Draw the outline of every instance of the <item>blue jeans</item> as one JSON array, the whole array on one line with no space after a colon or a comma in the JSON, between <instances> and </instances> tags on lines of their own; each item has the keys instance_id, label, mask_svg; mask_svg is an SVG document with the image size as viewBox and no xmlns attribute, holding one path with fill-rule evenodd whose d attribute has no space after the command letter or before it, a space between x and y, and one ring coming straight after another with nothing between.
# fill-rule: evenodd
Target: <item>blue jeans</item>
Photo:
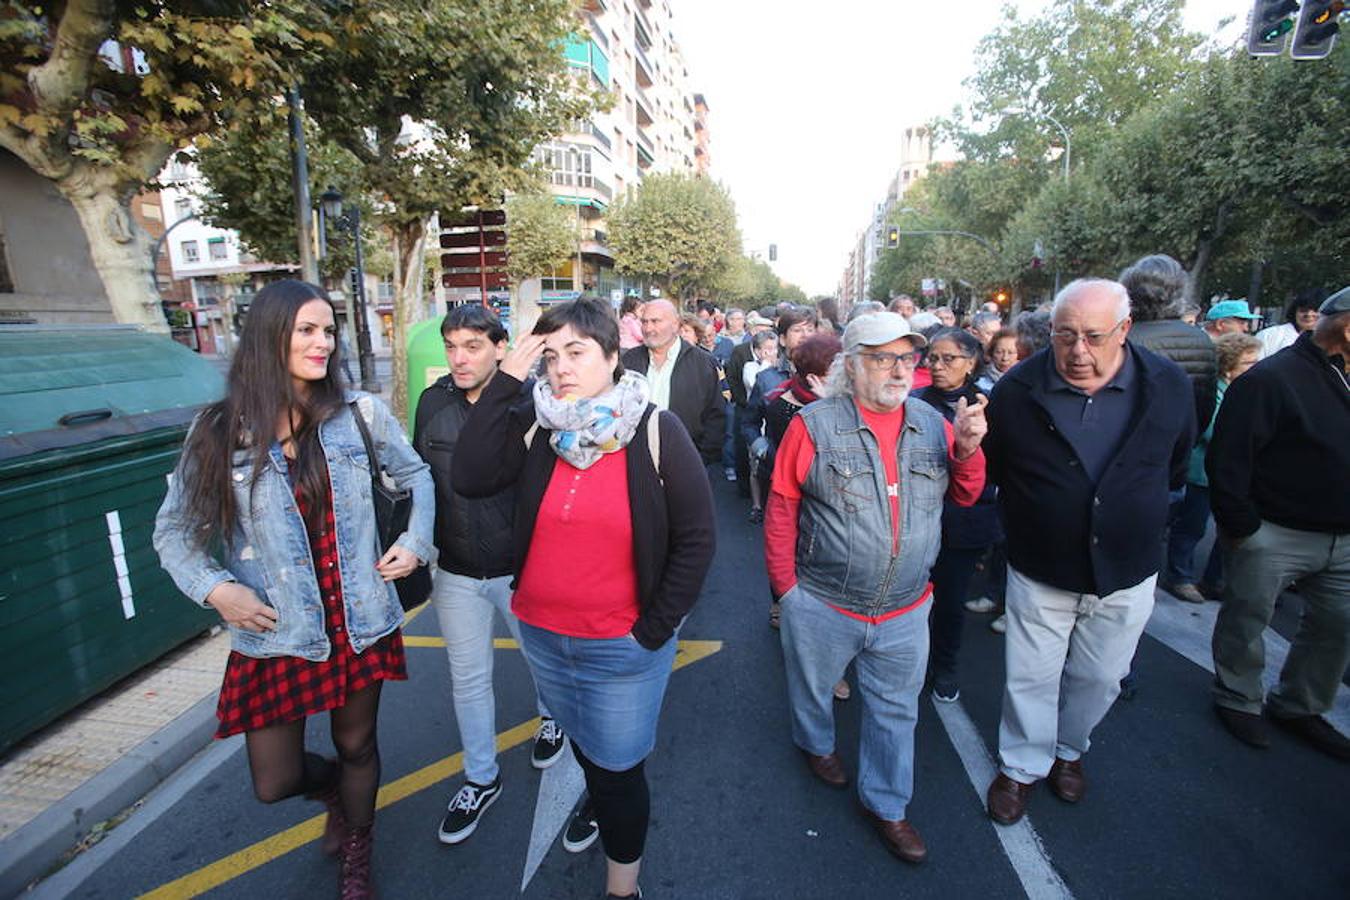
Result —
<instances>
[{"instance_id":1,"label":"blue jeans","mask_svg":"<svg viewBox=\"0 0 1350 900\"><path fill-rule=\"evenodd\" d=\"M835 751L833 688L854 661L862 705L862 722L859 753L858 788L862 804L881 819L903 820L913 791L914 761L914 732L918 714L918 697L924 679L929 647L928 622L932 602L874 626L836 611L797 585L781 598L781 629L794 743L809 754L825 755Z\"/></svg>"},{"instance_id":2,"label":"blue jeans","mask_svg":"<svg viewBox=\"0 0 1350 900\"><path fill-rule=\"evenodd\" d=\"M511 634L519 641L519 623L510 609L510 575L482 580L437 569L434 579L431 604L437 616L449 659L452 682L452 700L464 755L464 771L468 781L481 785L490 783L499 775L496 755L495 700L493 689L493 612L500 612ZM538 706L540 715L549 715L541 701Z\"/></svg>"},{"instance_id":3,"label":"blue jeans","mask_svg":"<svg viewBox=\"0 0 1350 900\"><path fill-rule=\"evenodd\" d=\"M520 622L521 644L542 699L571 740L593 764L616 773L632 768L645 759L654 749L658 717L678 645L674 636L655 652L644 649L631 635L607 640L571 637Z\"/></svg>"},{"instance_id":4,"label":"blue jeans","mask_svg":"<svg viewBox=\"0 0 1350 900\"><path fill-rule=\"evenodd\" d=\"M724 470L734 470L736 463L734 451L735 415L735 404L729 400L724 402L725 428L721 460L721 464Z\"/></svg>"},{"instance_id":5,"label":"blue jeans","mask_svg":"<svg viewBox=\"0 0 1350 900\"><path fill-rule=\"evenodd\" d=\"M1211 550L1204 572L1197 582L1197 568L1195 564L1195 549L1204 537L1211 519L1211 512L1208 487L1189 483L1171 524L1168 542L1166 584L1204 584L1217 589L1222 581L1222 558L1217 542Z\"/></svg>"}]
</instances>

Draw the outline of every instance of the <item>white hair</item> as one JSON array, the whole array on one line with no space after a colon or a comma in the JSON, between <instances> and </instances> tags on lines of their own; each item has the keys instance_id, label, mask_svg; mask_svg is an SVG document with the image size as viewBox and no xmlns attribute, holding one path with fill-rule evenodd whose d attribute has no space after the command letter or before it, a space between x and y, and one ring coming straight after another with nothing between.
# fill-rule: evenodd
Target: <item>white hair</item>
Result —
<instances>
[{"instance_id":1,"label":"white hair","mask_svg":"<svg viewBox=\"0 0 1350 900\"><path fill-rule=\"evenodd\" d=\"M840 352L833 360L817 393L822 398L838 396L851 396L853 392L853 384L850 370L849 357L857 355L844 352Z\"/></svg>"},{"instance_id":2,"label":"white hair","mask_svg":"<svg viewBox=\"0 0 1350 900\"><path fill-rule=\"evenodd\" d=\"M1100 290L1112 295L1116 302L1115 317L1118 321L1130 316L1131 311L1129 294L1125 286L1115 280L1096 278L1081 278L1073 281L1060 290L1054 299L1051 314L1052 320L1057 316L1062 307L1082 294L1092 291Z\"/></svg>"}]
</instances>

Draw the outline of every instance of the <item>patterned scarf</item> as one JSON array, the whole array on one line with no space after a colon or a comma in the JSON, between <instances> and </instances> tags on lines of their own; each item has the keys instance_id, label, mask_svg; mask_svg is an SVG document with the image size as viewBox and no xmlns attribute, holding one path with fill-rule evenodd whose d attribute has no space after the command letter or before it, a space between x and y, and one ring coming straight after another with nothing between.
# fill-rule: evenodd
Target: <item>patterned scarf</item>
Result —
<instances>
[{"instance_id":1,"label":"patterned scarf","mask_svg":"<svg viewBox=\"0 0 1350 900\"><path fill-rule=\"evenodd\" d=\"M537 380L533 393L537 419L540 426L552 432L550 443L557 454L576 468L587 469L604 455L625 448L636 432L651 393L647 379L639 373L627 371L613 388L599 396L586 398L555 397L546 379Z\"/></svg>"}]
</instances>

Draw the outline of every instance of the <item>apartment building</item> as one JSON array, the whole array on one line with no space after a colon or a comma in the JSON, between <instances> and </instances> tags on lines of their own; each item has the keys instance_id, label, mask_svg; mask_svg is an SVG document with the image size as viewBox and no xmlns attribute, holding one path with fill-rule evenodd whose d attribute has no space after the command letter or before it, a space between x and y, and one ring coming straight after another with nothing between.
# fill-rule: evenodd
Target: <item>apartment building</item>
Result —
<instances>
[{"instance_id":1,"label":"apartment building","mask_svg":"<svg viewBox=\"0 0 1350 900\"><path fill-rule=\"evenodd\" d=\"M565 47L566 58L578 75L611 92L615 101L608 112L598 112L568 133L535 149L535 161L547 172L551 190L558 202L575 208L580 239L578 266L576 257L542 281L541 301L545 303L573 298L582 291L606 296L635 287L616 274L605 227L605 214L614 202L633 193L648 172L707 172L710 160L707 99L691 90L690 74L673 31L674 17L669 0L587 0L581 5L581 26Z\"/></svg>"},{"instance_id":2,"label":"apartment building","mask_svg":"<svg viewBox=\"0 0 1350 900\"><path fill-rule=\"evenodd\" d=\"M885 198L874 206L871 220L860 233L850 252L841 281L840 291L841 309L846 310L851 304L869 299L873 271L885 241L884 228L889 221L893 211L904 208L903 199L908 190L929 172L934 163L931 131L925 126L911 126L902 133L899 157L899 166L888 185Z\"/></svg>"}]
</instances>

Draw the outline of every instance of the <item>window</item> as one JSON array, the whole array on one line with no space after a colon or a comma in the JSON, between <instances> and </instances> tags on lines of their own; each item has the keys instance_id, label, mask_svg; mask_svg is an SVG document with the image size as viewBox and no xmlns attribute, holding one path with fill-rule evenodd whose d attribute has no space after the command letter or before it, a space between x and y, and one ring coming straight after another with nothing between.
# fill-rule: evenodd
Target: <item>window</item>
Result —
<instances>
[{"instance_id":1,"label":"window","mask_svg":"<svg viewBox=\"0 0 1350 900\"><path fill-rule=\"evenodd\" d=\"M592 172L592 149L579 145L556 143L550 143L539 146L535 152L535 160L549 172L549 180L551 184L565 186L594 187L594 178Z\"/></svg>"},{"instance_id":2,"label":"window","mask_svg":"<svg viewBox=\"0 0 1350 900\"><path fill-rule=\"evenodd\" d=\"M190 263L194 263L200 260L198 243L195 239L181 242L181 250L184 262Z\"/></svg>"},{"instance_id":3,"label":"window","mask_svg":"<svg viewBox=\"0 0 1350 900\"><path fill-rule=\"evenodd\" d=\"M227 259L228 253L225 237L215 237L208 239L209 258L213 260L223 260Z\"/></svg>"},{"instance_id":4,"label":"window","mask_svg":"<svg viewBox=\"0 0 1350 900\"><path fill-rule=\"evenodd\" d=\"M181 220L189 217L193 215L193 208L191 198L181 197L175 201L174 209L175 211L175 220Z\"/></svg>"}]
</instances>

